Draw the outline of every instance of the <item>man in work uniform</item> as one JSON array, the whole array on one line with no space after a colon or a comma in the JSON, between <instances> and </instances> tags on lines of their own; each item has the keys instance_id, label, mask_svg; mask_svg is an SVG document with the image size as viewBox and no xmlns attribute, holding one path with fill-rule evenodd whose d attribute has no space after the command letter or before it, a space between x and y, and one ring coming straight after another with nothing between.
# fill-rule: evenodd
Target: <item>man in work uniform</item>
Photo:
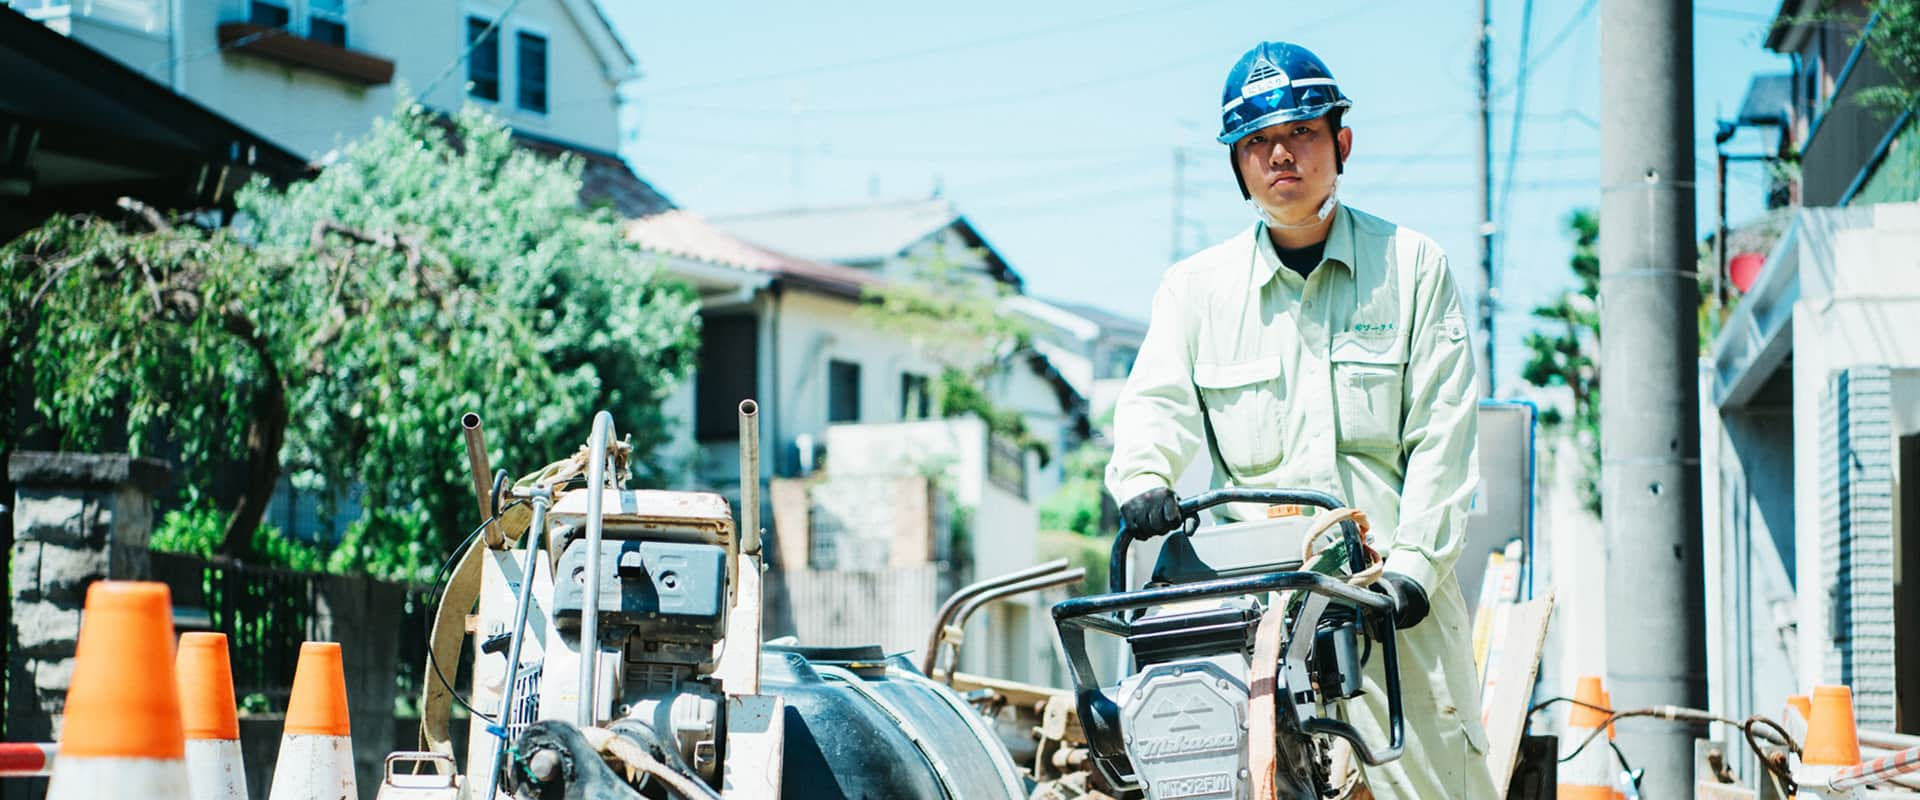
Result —
<instances>
[{"instance_id":1,"label":"man in work uniform","mask_svg":"<svg viewBox=\"0 0 1920 800\"><path fill-rule=\"evenodd\" d=\"M1382 800L1482 799L1496 796L1487 767L1467 609L1454 574L1477 476L1475 370L1466 325L1443 252L1426 236L1338 203L1335 191L1353 140L1341 117L1351 105L1319 58L1295 44L1269 41L1244 54L1227 77L1221 133L1243 193L1262 213L1250 229L1169 268L1155 296L1150 327L1115 412L1115 450L1105 478L1131 532L1149 537L1177 528L1180 515L1171 487L1204 445L1213 459L1214 486L1317 489L1342 498L1371 517L1373 544L1385 557L1382 589L1395 599L1408 746L1401 760L1366 770L1366 784ZM1368 662L1365 696L1348 707L1352 723L1373 743L1389 740L1381 658ZM1228 520L1264 516L1267 509L1228 506Z\"/></svg>"}]
</instances>

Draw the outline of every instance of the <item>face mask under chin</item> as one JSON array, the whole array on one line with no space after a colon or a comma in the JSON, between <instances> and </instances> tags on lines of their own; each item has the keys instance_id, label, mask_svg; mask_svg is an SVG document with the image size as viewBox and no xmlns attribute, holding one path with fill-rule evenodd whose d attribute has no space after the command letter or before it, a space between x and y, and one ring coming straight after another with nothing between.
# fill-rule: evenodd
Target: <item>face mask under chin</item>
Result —
<instances>
[{"instance_id":1,"label":"face mask under chin","mask_svg":"<svg viewBox=\"0 0 1920 800\"><path fill-rule=\"evenodd\" d=\"M1249 198L1248 203L1255 209L1260 219L1270 228L1281 230L1294 230L1308 228L1321 224L1330 216L1337 205L1338 190L1341 178L1336 175L1333 187L1310 221L1292 224L1284 223L1276 219L1264 208Z\"/></svg>"}]
</instances>

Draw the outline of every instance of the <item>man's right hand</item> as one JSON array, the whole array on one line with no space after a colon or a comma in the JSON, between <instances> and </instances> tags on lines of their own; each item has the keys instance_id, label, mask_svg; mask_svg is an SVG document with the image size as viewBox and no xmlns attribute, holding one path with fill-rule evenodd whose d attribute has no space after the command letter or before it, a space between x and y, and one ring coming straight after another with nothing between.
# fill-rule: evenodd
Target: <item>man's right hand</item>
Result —
<instances>
[{"instance_id":1,"label":"man's right hand","mask_svg":"<svg viewBox=\"0 0 1920 800\"><path fill-rule=\"evenodd\" d=\"M1154 488L1143 492L1125 501L1120 510L1129 535L1136 539L1147 539L1166 534L1181 527L1183 519L1176 496L1169 488Z\"/></svg>"}]
</instances>

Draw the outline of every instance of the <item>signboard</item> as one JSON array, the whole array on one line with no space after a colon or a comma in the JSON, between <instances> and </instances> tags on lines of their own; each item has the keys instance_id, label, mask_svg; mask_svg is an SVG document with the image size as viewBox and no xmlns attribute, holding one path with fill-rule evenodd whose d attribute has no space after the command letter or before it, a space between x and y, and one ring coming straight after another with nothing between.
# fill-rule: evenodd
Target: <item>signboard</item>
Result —
<instances>
[{"instance_id":1,"label":"signboard","mask_svg":"<svg viewBox=\"0 0 1920 800\"><path fill-rule=\"evenodd\" d=\"M1508 541L1521 540L1522 575L1518 588L1521 598L1532 598L1532 530L1535 501L1535 434L1538 416L1533 404L1521 402L1482 401L1478 425L1478 448L1481 483L1474 495L1466 537L1455 570L1468 608L1478 606L1489 555L1505 551Z\"/></svg>"}]
</instances>

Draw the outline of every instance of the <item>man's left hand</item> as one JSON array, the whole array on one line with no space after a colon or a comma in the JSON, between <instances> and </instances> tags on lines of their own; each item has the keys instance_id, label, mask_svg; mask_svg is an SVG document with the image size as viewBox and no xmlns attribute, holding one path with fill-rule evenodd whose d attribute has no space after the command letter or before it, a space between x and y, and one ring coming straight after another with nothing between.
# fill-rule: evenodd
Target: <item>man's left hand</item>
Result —
<instances>
[{"instance_id":1,"label":"man's left hand","mask_svg":"<svg viewBox=\"0 0 1920 800\"><path fill-rule=\"evenodd\" d=\"M1424 588L1410 576L1394 572L1386 572L1381 577L1381 581L1375 585L1393 600L1395 627L1403 630L1413 627L1425 619L1430 610L1429 598Z\"/></svg>"}]
</instances>

